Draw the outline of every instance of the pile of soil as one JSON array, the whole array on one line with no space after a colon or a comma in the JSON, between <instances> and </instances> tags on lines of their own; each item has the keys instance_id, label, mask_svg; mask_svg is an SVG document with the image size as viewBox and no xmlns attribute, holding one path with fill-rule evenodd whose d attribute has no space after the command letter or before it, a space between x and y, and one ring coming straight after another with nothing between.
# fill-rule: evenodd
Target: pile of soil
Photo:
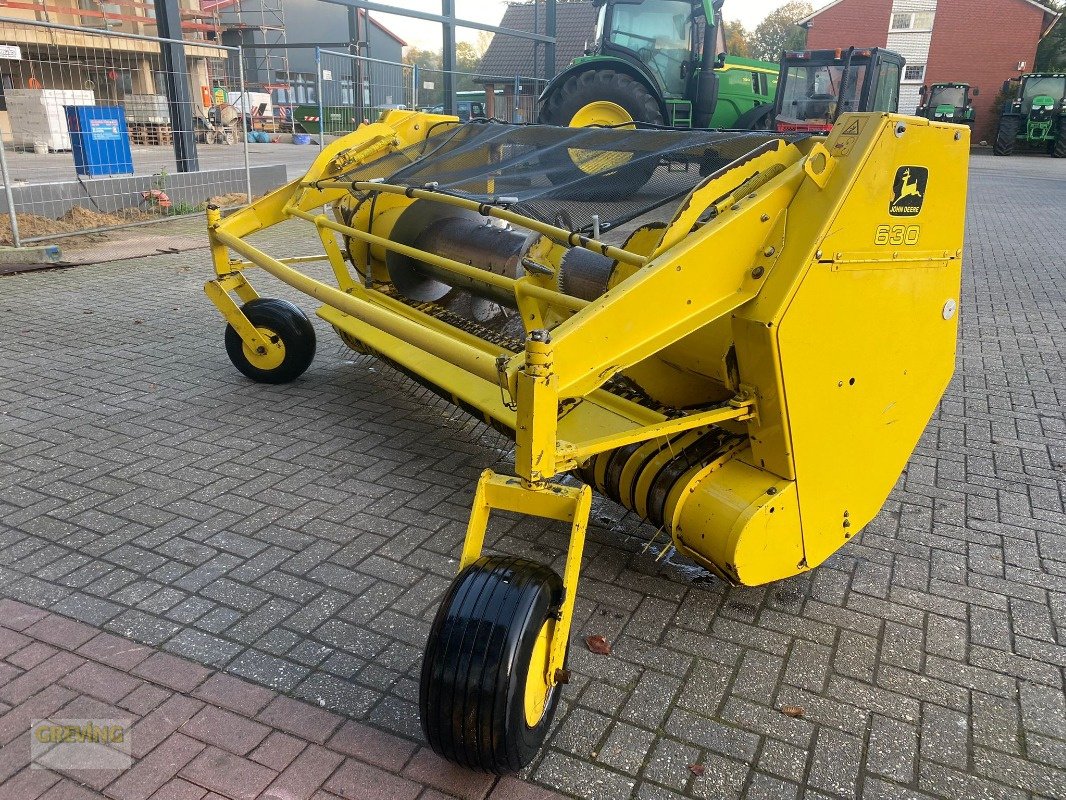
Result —
<instances>
[{"instance_id":1,"label":"pile of soil","mask_svg":"<svg viewBox=\"0 0 1066 800\"><path fill-rule=\"evenodd\" d=\"M17 214L20 238L25 239L69 233L85 230L118 226L126 223L144 221L160 217L159 213L152 213L136 208L129 208L111 213L105 213L81 206L75 206L57 220L33 214L23 213ZM13 245L9 216L3 213L0 217L0 245Z\"/></svg>"},{"instance_id":2,"label":"pile of soil","mask_svg":"<svg viewBox=\"0 0 1066 800\"><path fill-rule=\"evenodd\" d=\"M106 213L82 206L75 206L57 220L35 214L23 213L17 214L20 238L24 239L72 233L85 230L113 227L133 222L138 222L178 215L165 213L164 209L147 206L143 209L134 207ZM195 208L196 212L202 212L210 202L224 208L247 204L248 200L246 193L232 192L214 196ZM0 245L11 246L13 242L10 225L10 217L6 214L0 214ZM86 236L91 240L98 234L90 234ZM99 239L105 238L100 234Z\"/></svg>"},{"instance_id":3,"label":"pile of soil","mask_svg":"<svg viewBox=\"0 0 1066 800\"><path fill-rule=\"evenodd\" d=\"M248 203L247 194L239 192L233 192L210 197L208 203L213 204L223 208L240 205Z\"/></svg>"}]
</instances>

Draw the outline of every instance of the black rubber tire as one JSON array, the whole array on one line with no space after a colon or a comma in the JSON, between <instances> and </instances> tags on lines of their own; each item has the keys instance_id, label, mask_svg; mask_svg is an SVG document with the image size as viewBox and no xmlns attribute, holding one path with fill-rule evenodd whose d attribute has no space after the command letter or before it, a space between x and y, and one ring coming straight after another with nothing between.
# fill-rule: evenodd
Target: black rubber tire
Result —
<instances>
[{"instance_id":1,"label":"black rubber tire","mask_svg":"<svg viewBox=\"0 0 1066 800\"><path fill-rule=\"evenodd\" d=\"M1066 116L1060 119L1058 132L1054 143L1053 156L1057 158L1066 158Z\"/></svg>"},{"instance_id":2,"label":"black rubber tire","mask_svg":"<svg viewBox=\"0 0 1066 800\"><path fill-rule=\"evenodd\" d=\"M515 773L529 764L540 748L549 732L561 691L558 685L551 690L542 718L535 727L528 726L525 715L525 686L534 644L543 625L559 607L562 599L562 582L558 575L546 566L521 559L504 557L483 557L462 571L453 581L439 609L429 635L421 673L419 705L422 729L428 743L438 755L463 767L499 774Z\"/></svg>"},{"instance_id":3,"label":"black rubber tire","mask_svg":"<svg viewBox=\"0 0 1066 800\"><path fill-rule=\"evenodd\" d=\"M635 122L663 125L663 117L657 101L642 83L628 75L611 70L590 69L572 76L555 89L542 103L538 123L568 127L575 114L583 107L595 101L610 101L624 108ZM597 200L612 200L634 195L648 182L658 165L658 159L647 159L621 166L614 170L590 176L573 163L556 157L544 165L547 177L553 184L560 186L586 178L574 191L574 199Z\"/></svg>"},{"instance_id":4,"label":"black rubber tire","mask_svg":"<svg viewBox=\"0 0 1066 800\"><path fill-rule=\"evenodd\" d=\"M242 310L253 325L270 329L285 345L285 357L278 366L268 370L257 367L250 363L244 351L244 344L238 333L231 325L227 325L225 333L225 347L230 360L239 371L256 382L274 384L287 383L300 376L310 365L314 357L316 348L316 337L312 323L300 308L285 300L261 298L244 303Z\"/></svg>"},{"instance_id":5,"label":"black rubber tire","mask_svg":"<svg viewBox=\"0 0 1066 800\"><path fill-rule=\"evenodd\" d=\"M1013 155L1017 141L1017 137L1021 129L1021 118L1014 116L1002 116L993 148L994 156L1008 156Z\"/></svg>"},{"instance_id":6,"label":"black rubber tire","mask_svg":"<svg viewBox=\"0 0 1066 800\"><path fill-rule=\"evenodd\" d=\"M763 104L751 109L738 117L734 127L739 130L769 130L773 109L772 104Z\"/></svg>"},{"instance_id":7,"label":"black rubber tire","mask_svg":"<svg viewBox=\"0 0 1066 800\"><path fill-rule=\"evenodd\" d=\"M607 69L591 69L572 76L555 89L543 103L538 118L539 123L567 127L576 113L585 106L596 101L610 101L624 108L634 121L663 126L664 120L659 105L654 97L642 83L623 73Z\"/></svg>"}]
</instances>

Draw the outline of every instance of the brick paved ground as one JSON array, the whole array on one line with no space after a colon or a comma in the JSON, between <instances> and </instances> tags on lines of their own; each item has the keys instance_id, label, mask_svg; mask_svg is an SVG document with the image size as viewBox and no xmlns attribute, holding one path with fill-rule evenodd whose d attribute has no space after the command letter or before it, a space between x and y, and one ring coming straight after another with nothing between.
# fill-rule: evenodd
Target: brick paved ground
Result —
<instances>
[{"instance_id":1,"label":"brick paved ground","mask_svg":"<svg viewBox=\"0 0 1066 800\"><path fill-rule=\"evenodd\" d=\"M922 798L1066 796L1066 524L1062 510L1066 464L1066 266L1066 163L1042 158L1002 160L975 156L958 376L881 516L841 552L813 574L760 589L730 589L685 563L655 562L658 544L643 552L649 533L608 503L597 504L579 602L579 635L603 634L615 644L609 659L572 647L573 678L546 751L525 775L532 782L580 797ZM345 714L380 731L417 742L416 682L422 645L438 600L454 571L472 488L482 467L509 464L505 441L371 360L354 357L321 325L319 356L304 379L282 388L251 385L231 368L222 349L220 322L199 291L209 272L202 252L0 279L0 515L0 593ZM526 519L494 527L492 549L558 563L564 532ZM309 243L272 237L275 252L308 252ZM783 704L803 706L803 718L784 717Z\"/></svg>"},{"instance_id":2,"label":"brick paved ground","mask_svg":"<svg viewBox=\"0 0 1066 800\"><path fill-rule=\"evenodd\" d=\"M254 800L373 800L384 797L400 800L551 800L559 795L506 778L500 780L462 770L441 760L429 749L226 674L15 601L5 599L0 602L0 799L5 800L81 800L103 795L114 800ZM34 719L123 719L134 764L130 769L49 770L30 767L29 727Z\"/></svg>"}]
</instances>

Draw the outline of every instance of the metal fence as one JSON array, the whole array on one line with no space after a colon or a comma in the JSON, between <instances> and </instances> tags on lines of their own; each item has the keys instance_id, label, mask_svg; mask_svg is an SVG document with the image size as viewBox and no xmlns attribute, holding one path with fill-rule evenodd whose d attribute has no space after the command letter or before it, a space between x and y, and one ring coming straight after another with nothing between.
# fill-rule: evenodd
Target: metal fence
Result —
<instances>
[{"instance_id":1,"label":"metal fence","mask_svg":"<svg viewBox=\"0 0 1066 800\"><path fill-rule=\"evenodd\" d=\"M263 54L203 41L185 41L184 97L171 97L161 48L168 39L103 29L0 17L0 245L20 245L89 232L150 223L200 211L209 201L225 206L239 205L282 184L307 167L317 148L394 108L445 111L448 76L457 91L456 112L463 121L487 116L515 123L535 122L544 81L522 76L490 76L433 70L322 48L285 51L288 73L256 74ZM195 164L190 163L176 143L183 135L195 143ZM184 108L189 130L175 130L170 107Z\"/></svg>"},{"instance_id":2,"label":"metal fence","mask_svg":"<svg viewBox=\"0 0 1066 800\"><path fill-rule=\"evenodd\" d=\"M7 226L0 227L0 242L18 245L78 232L156 221L196 210L210 201L231 205L245 202L253 187L243 111L249 111L240 70L240 50L204 42L185 42L185 82L190 86L189 96L170 98L161 47L168 39L50 23L0 19L0 132L0 163L4 188L1 202ZM186 133L195 141L196 169L179 171L173 142ZM171 104L185 107L191 130L176 130L171 123Z\"/></svg>"}]
</instances>

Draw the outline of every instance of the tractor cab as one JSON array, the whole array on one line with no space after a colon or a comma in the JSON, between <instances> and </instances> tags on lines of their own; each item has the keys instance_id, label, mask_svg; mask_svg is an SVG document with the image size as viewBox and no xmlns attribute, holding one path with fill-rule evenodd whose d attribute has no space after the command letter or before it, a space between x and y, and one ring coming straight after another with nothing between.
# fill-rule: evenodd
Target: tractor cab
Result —
<instances>
[{"instance_id":1,"label":"tractor cab","mask_svg":"<svg viewBox=\"0 0 1066 800\"><path fill-rule=\"evenodd\" d=\"M920 91L921 104L916 111L916 115L935 121L962 124L973 126L975 118L972 97L979 96L979 89L968 84L957 83L938 83L922 87Z\"/></svg>"},{"instance_id":2,"label":"tractor cab","mask_svg":"<svg viewBox=\"0 0 1066 800\"><path fill-rule=\"evenodd\" d=\"M664 98L681 98L686 96L690 79L697 73L700 57L698 46L706 26L704 3L691 0L600 0L596 32L597 54L643 65L652 74Z\"/></svg>"},{"instance_id":3,"label":"tractor cab","mask_svg":"<svg viewBox=\"0 0 1066 800\"><path fill-rule=\"evenodd\" d=\"M905 59L897 53L879 48L859 49L853 47L848 49L795 51L786 52L782 60L774 114L774 129L780 132L809 132L828 133L841 113L865 111L898 112L899 90Z\"/></svg>"}]
</instances>

